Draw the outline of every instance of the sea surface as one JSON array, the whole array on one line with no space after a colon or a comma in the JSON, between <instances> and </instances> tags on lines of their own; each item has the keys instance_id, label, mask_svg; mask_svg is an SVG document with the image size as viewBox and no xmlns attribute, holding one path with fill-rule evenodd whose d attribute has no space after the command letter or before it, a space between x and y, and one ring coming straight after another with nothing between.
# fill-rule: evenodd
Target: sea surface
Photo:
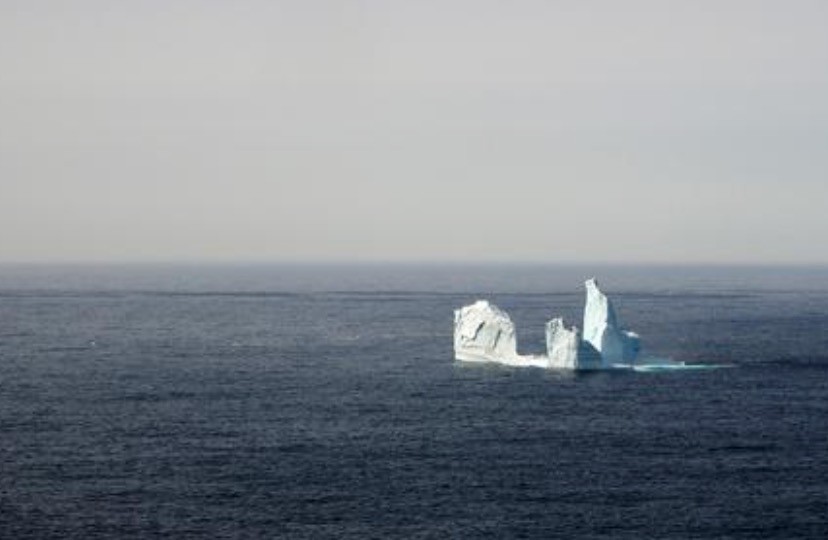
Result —
<instances>
[{"instance_id":1,"label":"sea surface","mask_svg":"<svg viewBox=\"0 0 828 540\"><path fill-rule=\"evenodd\" d=\"M168 538L411 539L424 538L753 539L828 538L828 268L389 265L0 266L0 538ZM645 354L719 369L654 372L569 373L454 362L452 348L453 310L480 298L488 298L513 315L522 354L544 352L544 321L558 314L579 325L583 306L583 280L594 275L614 302L622 325L641 334Z\"/></svg>"}]
</instances>

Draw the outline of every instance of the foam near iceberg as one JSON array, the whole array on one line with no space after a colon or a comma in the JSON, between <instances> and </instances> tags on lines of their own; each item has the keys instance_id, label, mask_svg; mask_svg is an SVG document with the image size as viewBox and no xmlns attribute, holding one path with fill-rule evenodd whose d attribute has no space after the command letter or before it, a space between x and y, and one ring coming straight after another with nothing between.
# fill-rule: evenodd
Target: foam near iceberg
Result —
<instances>
[{"instance_id":1,"label":"foam near iceberg","mask_svg":"<svg viewBox=\"0 0 828 540\"><path fill-rule=\"evenodd\" d=\"M615 311L611 302L600 290L595 279L586 281L586 303L584 313L584 334L576 327L567 328L562 318L554 318L546 323L547 354L543 356L528 356L518 354L515 326L507 313L485 300L481 300L455 311L454 347L456 360L472 362L495 362L510 365L579 370L605 369L623 365L629 367L634 363L640 349L640 337L636 334L619 328Z\"/></svg>"}]
</instances>

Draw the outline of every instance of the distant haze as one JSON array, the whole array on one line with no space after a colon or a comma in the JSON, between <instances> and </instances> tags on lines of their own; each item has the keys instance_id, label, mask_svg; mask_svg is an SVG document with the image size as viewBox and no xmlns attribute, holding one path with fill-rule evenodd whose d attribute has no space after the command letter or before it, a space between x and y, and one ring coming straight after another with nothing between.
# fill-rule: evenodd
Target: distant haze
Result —
<instances>
[{"instance_id":1,"label":"distant haze","mask_svg":"<svg viewBox=\"0 0 828 540\"><path fill-rule=\"evenodd\" d=\"M828 263L828 1L741 1L451 1L67 1L6 0L0 3L0 261L303 261L382 260Z\"/></svg>"}]
</instances>

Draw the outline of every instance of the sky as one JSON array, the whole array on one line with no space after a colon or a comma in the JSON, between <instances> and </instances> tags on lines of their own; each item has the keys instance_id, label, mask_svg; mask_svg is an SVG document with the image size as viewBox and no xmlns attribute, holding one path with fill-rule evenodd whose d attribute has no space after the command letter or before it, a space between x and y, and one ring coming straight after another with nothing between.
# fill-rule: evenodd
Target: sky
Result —
<instances>
[{"instance_id":1,"label":"sky","mask_svg":"<svg viewBox=\"0 0 828 540\"><path fill-rule=\"evenodd\" d=\"M98 1L0 0L0 262L207 261L431 261L827 264L828 253L828 2L797 0L600 1L504 0Z\"/></svg>"}]
</instances>

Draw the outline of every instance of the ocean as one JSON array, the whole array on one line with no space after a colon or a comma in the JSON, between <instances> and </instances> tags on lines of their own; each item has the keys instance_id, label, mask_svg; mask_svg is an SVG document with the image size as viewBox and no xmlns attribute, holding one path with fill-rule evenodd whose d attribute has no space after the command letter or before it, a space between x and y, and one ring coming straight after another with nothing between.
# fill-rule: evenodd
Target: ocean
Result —
<instances>
[{"instance_id":1,"label":"ocean","mask_svg":"<svg viewBox=\"0 0 828 540\"><path fill-rule=\"evenodd\" d=\"M0 538L168 538L411 539L424 538L753 539L828 538L828 268L792 267L683 267L496 265L261 265L0 265ZM687 371L574 373L454 362L452 346L453 310L483 297L505 309L516 321L520 353L543 353L545 320L560 315L580 326L584 279L594 276L613 301L623 326L641 334L644 354L717 368Z\"/></svg>"}]
</instances>

